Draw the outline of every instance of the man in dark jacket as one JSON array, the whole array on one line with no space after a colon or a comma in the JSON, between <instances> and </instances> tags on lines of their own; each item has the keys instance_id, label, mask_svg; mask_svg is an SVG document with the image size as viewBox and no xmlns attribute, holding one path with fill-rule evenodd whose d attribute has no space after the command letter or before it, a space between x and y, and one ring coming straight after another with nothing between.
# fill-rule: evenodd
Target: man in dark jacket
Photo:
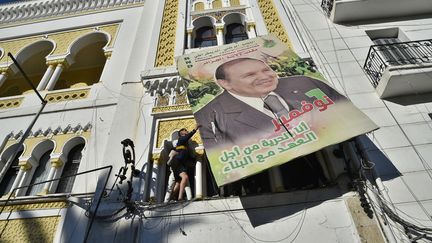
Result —
<instances>
[{"instance_id":1,"label":"man in dark jacket","mask_svg":"<svg viewBox=\"0 0 432 243\"><path fill-rule=\"evenodd\" d=\"M186 128L181 128L178 132L179 137L175 150L177 153L172 160L171 165L170 165L173 171L176 183L173 190L173 194L179 193L178 198L179 201L183 200L183 196L185 188L188 183L189 179L187 172L187 164L186 166L187 161L191 159L188 147L188 142L191 137L196 133L200 126L198 124L195 129L190 132L188 132Z\"/></svg>"}]
</instances>

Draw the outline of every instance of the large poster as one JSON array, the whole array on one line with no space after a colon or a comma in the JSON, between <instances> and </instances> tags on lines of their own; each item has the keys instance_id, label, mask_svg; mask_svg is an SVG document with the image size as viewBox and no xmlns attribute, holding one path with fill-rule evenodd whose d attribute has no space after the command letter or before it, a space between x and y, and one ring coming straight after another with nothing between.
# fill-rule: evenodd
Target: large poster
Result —
<instances>
[{"instance_id":1,"label":"large poster","mask_svg":"<svg viewBox=\"0 0 432 243\"><path fill-rule=\"evenodd\" d=\"M188 96L195 118L201 126L200 132L209 161L218 186L226 184L257 173L268 168L285 163L293 159L316 151L326 146L344 141L358 135L377 129L377 126L345 97L332 88L314 68L301 59L274 36L265 36L227 45L206 49L179 57L177 64L181 78L189 81Z\"/></svg>"}]
</instances>

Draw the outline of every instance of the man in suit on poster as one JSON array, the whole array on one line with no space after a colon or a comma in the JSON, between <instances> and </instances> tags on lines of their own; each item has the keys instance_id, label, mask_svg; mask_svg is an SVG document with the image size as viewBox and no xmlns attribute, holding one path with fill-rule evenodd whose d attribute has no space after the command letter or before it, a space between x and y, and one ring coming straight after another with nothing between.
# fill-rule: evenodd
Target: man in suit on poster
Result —
<instances>
[{"instance_id":1,"label":"man in suit on poster","mask_svg":"<svg viewBox=\"0 0 432 243\"><path fill-rule=\"evenodd\" d=\"M249 58L239 58L223 63L216 69L215 76L216 82L225 90L193 115L202 126L200 133L206 148L247 144L250 137L255 135L262 137L273 134L275 127L272 121L284 115L295 109L300 110L302 101L313 102L315 98L305 95L309 91L318 88L322 91L333 101L346 100L345 97L323 82L306 76L292 76L279 79L277 75L267 64L260 60Z\"/></svg>"}]
</instances>

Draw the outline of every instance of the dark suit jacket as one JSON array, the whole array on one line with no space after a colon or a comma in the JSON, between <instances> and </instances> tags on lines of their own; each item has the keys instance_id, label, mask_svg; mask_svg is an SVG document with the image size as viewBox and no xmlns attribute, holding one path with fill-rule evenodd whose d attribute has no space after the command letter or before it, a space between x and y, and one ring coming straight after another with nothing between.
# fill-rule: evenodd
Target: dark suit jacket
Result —
<instances>
[{"instance_id":1,"label":"dark suit jacket","mask_svg":"<svg viewBox=\"0 0 432 243\"><path fill-rule=\"evenodd\" d=\"M243 136L259 132L271 134L274 129L272 122L272 118L237 99L225 91L210 102L194 114L197 121L201 126L200 132L205 147L211 148L217 145L227 144L232 145L239 144ZM301 105L301 101L313 102L313 98L309 98L305 93L318 87L334 101L347 99L329 86L323 82L306 76L293 76L279 79L278 87L273 91L280 96L291 106L296 109L300 109Z\"/></svg>"}]
</instances>

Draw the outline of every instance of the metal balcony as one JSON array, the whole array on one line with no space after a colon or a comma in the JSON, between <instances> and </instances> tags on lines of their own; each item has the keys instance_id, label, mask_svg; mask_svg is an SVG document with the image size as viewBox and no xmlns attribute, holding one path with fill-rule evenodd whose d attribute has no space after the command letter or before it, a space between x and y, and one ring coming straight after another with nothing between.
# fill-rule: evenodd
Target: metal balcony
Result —
<instances>
[{"instance_id":1,"label":"metal balcony","mask_svg":"<svg viewBox=\"0 0 432 243\"><path fill-rule=\"evenodd\" d=\"M381 98L390 98L400 96L405 96L432 92L432 40L421 40L419 41L414 41L371 46L366 60L364 65L364 69L368 75L372 84L376 89Z\"/></svg>"}]
</instances>

